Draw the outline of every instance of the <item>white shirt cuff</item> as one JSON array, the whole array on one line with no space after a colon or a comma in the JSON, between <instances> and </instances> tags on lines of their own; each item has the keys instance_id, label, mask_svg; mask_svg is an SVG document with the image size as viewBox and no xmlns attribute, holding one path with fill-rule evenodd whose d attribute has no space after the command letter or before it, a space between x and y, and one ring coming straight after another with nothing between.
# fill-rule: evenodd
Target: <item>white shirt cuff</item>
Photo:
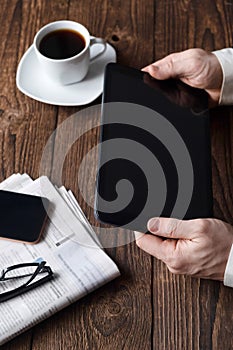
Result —
<instances>
[{"instance_id":1,"label":"white shirt cuff","mask_svg":"<svg viewBox=\"0 0 233 350\"><path fill-rule=\"evenodd\" d=\"M224 276L224 285L231 287L233 287L233 246L232 244L231 248L227 263Z\"/></svg>"},{"instance_id":2,"label":"white shirt cuff","mask_svg":"<svg viewBox=\"0 0 233 350\"><path fill-rule=\"evenodd\" d=\"M219 103L221 105L229 105L233 104L233 49L231 48L225 48L225 49L214 51L213 52L218 59L222 69L223 73L223 81L221 89L221 93Z\"/></svg>"}]
</instances>

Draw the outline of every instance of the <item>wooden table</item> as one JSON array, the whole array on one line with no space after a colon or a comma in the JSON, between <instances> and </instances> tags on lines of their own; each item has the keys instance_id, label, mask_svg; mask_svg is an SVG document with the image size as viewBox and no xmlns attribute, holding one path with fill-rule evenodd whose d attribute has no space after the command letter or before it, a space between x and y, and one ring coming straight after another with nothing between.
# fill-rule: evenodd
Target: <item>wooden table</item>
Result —
<instances>
[{"instance_id":1,"label":"wooden table","mask_svg":"<svg viewBox=\"0 0 233 350\"><path fill-rule=\"evenodd\" d=\"M58 107L41 103L27 97L17 90L15 82L16 68L24 52L31 44L36 31L47 22L62 19L69 19L81 22L89 28L91 33L105 38L117 49L118 62L139 68L172 52L194 47L200 47L211 50L232 46L233 18L233 4L231 0L208 0L204 1L190 0L102 0L1 0L0 23L0 62L1 66L0 93L0 181L15 172L27 172L35 179L39 174L39 166L42 153L47 140L56 127L73 113L81 109L76 107ZM163 264L143 252L133 243L106 250L121 269L121 277L67 308L1 347L5 350L54 349L107 349L111 350L126 349L212 349L225 350L233 348L233 289L224 287L222 283L172 275ZM231 108L219 108L211 112L214 207L215 216L233 224L233 145L232 141L233 129L233 114ZM91 223L95 224L92 210L85 203L78 189L77 170L84 155L98 141L98 129L87 133L73 146L66 159L63 170L63 184L74 191ZM56 174L51 171L51 179L56 182ZM83 119L80 128L86 123L91 123ZM54 138L54 149L59 146ZM47 162L51 169L52 158ZM92 104L100 103L100 98Z\"/></svg>"}]
</instances>

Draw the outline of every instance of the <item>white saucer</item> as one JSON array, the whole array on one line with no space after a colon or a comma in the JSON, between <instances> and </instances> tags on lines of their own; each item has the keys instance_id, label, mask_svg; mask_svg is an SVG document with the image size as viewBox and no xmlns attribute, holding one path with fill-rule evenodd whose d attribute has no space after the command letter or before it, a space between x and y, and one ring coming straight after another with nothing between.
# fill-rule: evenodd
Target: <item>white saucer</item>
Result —
<instances>
[{"instance_id":1,"label":"white saucer","mask_svg":"<svg viewBox=\"0 0 233 350\"><path fill-rule=\"evenodd\" d=\"M95 59L91 64L87 75L83 81L74 84L63 86L65 85L58 85L49 79L40 68L33 46L28 49L23 56L18 66L16 77L16 82L18 89L26 95L36 100L54 105L67 106L72 106L85 105L95 100L99 96L100 96L103 90L103 81L104 69L107 63L112 62L116 62L116 53L114 48L108 44L104 53ZM103 47L97 44L91 48L91 56L95 56Z\"/></svg>"}]
</instances>

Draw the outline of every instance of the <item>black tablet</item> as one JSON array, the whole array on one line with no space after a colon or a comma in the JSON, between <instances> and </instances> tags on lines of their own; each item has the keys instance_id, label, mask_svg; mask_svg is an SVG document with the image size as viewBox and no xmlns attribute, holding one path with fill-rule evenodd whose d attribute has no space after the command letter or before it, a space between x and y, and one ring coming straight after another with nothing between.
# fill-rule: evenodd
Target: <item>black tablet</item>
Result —
<instances>
[{"instance_id":1,"label":"black tablet","mask_svg":"<svg viewBox=\"0 0 233 350\"><path fill-rule=\"evenodd\" d=\"M192 88L176 80L159 81L152 78L147 73L117 64L111 63L106 66L102 107L99 164L96 185L95 208L95 216L102 222L143 232L147 232L147 223L150 218L160 216L184 219L212 217L211 158L208 106L208 97L205 91Z\"/></svg>"}]
</instances>

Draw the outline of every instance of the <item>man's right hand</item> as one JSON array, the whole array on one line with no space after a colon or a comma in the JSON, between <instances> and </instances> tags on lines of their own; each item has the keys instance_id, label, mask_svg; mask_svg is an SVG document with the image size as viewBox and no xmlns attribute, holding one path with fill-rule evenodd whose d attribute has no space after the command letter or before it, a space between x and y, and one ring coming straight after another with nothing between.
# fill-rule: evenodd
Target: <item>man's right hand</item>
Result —
<instances>
[{"instance_id":1,"label":"man's right hand","mask_svg":"<svg viewBox=\"0 0 233 350\"><path fill-rule=\"evenodd\" d=\"M219 101L223 78L223 74L221 66L217 58L213 53L207 52L201 49L196 48L177 53L173 53L160 60L153 63L142 69L144 71L149 73L153 77L160 80L163 80L171 78L179 79L190 86L198 88L205 89L209 95L210 99L210 105L213 106L217 105Z\"/></svg>"}]
</instances>

